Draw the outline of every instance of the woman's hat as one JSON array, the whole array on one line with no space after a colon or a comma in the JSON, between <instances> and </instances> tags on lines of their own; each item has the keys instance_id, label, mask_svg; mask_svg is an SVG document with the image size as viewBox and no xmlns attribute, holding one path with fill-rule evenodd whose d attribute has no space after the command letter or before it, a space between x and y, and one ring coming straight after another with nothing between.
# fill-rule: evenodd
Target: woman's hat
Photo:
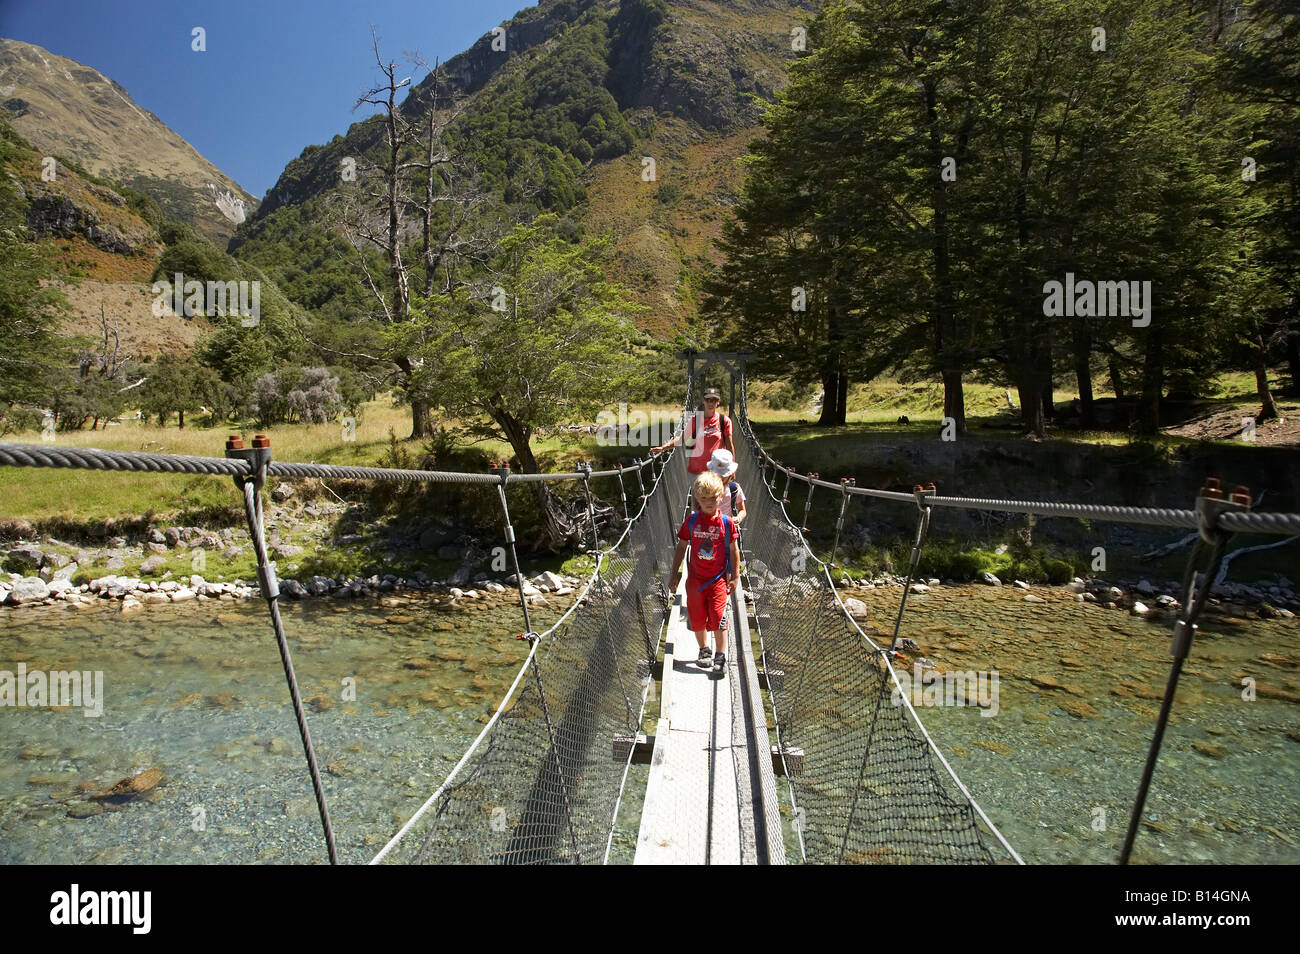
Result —
<instances>
[{"instance_id":1,"label":"woman's hat","mask_svg":"<svg viewBox=\"0 0 1300 954\"><path fill-rule=\"evenodd\" d=\"M725 478L732 476L738 469L738 465L730 452L724 449L717 449L713 454L707 465L707 469L720 477Z\"/></svg>"}]
</instances>

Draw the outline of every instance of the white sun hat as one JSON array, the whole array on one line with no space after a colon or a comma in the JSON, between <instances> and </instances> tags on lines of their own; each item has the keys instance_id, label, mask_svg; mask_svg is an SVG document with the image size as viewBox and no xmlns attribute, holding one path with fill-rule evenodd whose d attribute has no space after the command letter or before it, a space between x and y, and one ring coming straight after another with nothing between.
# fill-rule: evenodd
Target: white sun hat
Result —
<instances>
[{"instance_id":1,"label":"white sun hat","mask_svg":"<svg viewBox=\"0 0 1300 954\"><path fill-rule=\"evenodd\" d=\"M712 456L707 465L707 469L720 477L725 478L732 476L738 469L738 465L730 452L724 449L719 449L714 451Z\"/></svg>"}]
</instances>

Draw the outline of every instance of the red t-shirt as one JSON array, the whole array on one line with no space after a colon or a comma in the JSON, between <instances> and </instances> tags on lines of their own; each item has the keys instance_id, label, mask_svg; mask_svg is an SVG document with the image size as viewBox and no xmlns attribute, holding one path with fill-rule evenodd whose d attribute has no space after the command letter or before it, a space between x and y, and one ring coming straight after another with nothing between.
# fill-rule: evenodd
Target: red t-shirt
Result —
<instances>
[{"instance_id":1,"label":"red t-shirt","mask_svg":"<svg viewBox=\"0 0 1300 954\"><path fill-rule=\"evenodd\" d=\"M710 579L725 571L727 558L726 547L731 544L727 539L722 517L720 508L710 517L700 512L693 515L695 519L694 528L690 527L691 519L684 520L676 538L689 542L688 564L690 577L703 580Z\"/></svg>"},{"instance_id":2,"label":"red t-shirt","mask_svg":"<svg viewBox=\"0 0 1300 954\"><path fill-rule=\"evenodd\" d=\"M726 447L726 438L731 434L731 422L727 416L717 413L711 418L703 417L702 413L691 414L684 431L687 442L695 438L696 422L700 421L700 437L694 440L694 447L688 447L689 453L687 464L688 474L699 474L705 471L714 451Z\"/></svg>"}]
</instances>

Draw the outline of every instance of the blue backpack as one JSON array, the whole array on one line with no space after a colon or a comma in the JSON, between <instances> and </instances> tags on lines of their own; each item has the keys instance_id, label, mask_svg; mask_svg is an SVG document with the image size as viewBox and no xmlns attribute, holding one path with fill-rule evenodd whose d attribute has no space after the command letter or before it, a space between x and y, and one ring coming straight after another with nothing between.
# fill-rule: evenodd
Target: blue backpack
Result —
<instances>
[{"instance_id":1,"label":"blue backpack","mask_svg":"<svg viewBox=\"0 0 1300 954\"><path fill-rule=\"evenodd\" d=\"M733 531L731 518L727 514L722 513L724 528L724 541L725 563L725 569L697 588L697 593L710 586L719 580L729 575L731 567L730 551ZM693 529L700 511L692 511L688 523L688 540L693 539ZM687 553L689 558L690 550L688 549Z\"/></svg>"}]
</instances>

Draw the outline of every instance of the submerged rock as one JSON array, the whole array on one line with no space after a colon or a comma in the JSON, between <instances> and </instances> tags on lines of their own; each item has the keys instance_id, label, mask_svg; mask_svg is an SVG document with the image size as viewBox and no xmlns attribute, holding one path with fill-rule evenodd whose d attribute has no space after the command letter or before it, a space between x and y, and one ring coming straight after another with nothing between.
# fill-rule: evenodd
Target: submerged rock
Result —
<instances>
[{"instance_id":1,"label":"submerged rock","mask_svg":"<svg viewBox=\"0 0 1300 954\"><path fill-rule=\"evenodd\" d=\"M154 789L165 777L163 771L154 768L144 770L136 775L123 778L109 788L93 795L94 799L125 798L131 798Z\"/></svg>"}]
</instances>

